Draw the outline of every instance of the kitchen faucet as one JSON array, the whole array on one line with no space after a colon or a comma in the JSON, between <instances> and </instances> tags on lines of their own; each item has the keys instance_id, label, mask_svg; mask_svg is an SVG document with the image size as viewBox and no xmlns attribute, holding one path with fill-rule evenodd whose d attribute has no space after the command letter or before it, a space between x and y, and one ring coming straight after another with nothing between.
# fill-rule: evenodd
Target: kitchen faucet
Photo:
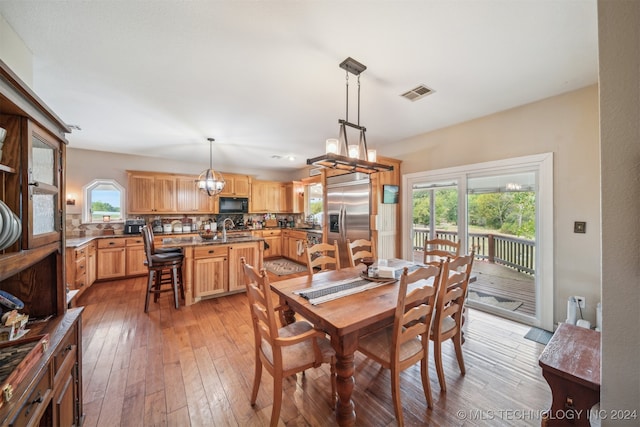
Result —
<instances>
[{"instance_id":1,"label":"kitchen faucet","mask_svg":"<svg viewBox=\"0 0 640 427\"><path fill-rule=\"evenodd\" d=\"M228 221L230 221L232 227L235 227L235 224L231 218L228 217L224 219L222 224L223 242L227 242L226 223Z\"/></svg>"}]
</instances>

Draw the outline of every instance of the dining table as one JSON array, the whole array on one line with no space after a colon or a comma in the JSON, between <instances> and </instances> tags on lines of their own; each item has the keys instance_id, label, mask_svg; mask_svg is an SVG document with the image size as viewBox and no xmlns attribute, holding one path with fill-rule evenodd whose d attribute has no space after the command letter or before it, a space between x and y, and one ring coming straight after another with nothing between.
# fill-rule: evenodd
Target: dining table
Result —
<instances>
[{"instance_id":1,"label":"dining table","mask_svg":"<svg viewBox=\"0 0 640 427\"><path fill-rule=\"evenodd\" d=\"M319 303L315 303L299 294L317 289L324 289L336 283L340 283L364 276L364 265L356 266L296 277L271 283L271 288L278 296L281 304L285 307L283 315L287 323L294 322L296 313L300 315L328 334L336 354L337 391L338 397L335 410L337 424L341 426L354 426L356 418L355 404L351 398L354 387L354 357L358 345L359 337L393 323L395 310L397 303L399 284L397 280L391 279L386 282L380 281L380 285L360 292ZM416 265L408 261L394 259L389 261L389 265L401 272L404 266L410 267Z\"/></svg>"}]
</instances>

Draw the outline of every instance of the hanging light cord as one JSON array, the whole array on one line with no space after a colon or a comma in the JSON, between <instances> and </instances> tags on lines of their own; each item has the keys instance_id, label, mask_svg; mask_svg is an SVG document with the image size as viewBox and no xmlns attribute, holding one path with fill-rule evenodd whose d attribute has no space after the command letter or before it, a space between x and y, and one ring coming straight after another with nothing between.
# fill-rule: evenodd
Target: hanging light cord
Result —
<instances>
[{"instance_id":1,"label":"hanging light cord","mask_svg":"<svg viewBox=\"0 0 640 427\"><path fill-rule=\"evenodd\" d=\"M349 107L349 73L350 72L346 71L346 80L345 84L346 90L346 116L345 118L348 123L349 119L348 121Z\"/></svg>"},{"instance_id":2,"label":"hanging light cord","mask_svg":"<svg viewBox=\"0 0 640 427\"><path fill-rule=\"evenodd\" d=\"M357 78L358 93L357 106L357 125L360 126L360 76L358 73Z\"/></svg>"}]
</instances>

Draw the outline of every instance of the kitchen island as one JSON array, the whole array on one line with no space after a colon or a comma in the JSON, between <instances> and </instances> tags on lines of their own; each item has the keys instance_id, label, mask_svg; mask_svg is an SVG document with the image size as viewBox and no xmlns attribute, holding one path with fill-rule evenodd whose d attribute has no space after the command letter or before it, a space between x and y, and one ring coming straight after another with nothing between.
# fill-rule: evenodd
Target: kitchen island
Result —
<instances>
[{"instance_id":1,"label":"kitchen island","mask_svg":"<svg viewBox=\"0 0 640 427\"><path fill-rule=\"evenodd\" d=\"M260 237L240 235L233 235L225 239L206 240L198 236L163 238L161 242L157 247L181 247L185 256L183 271L185 298L185 305L190 305L196 303L205 298L220 296L243 291L245 290L243 271L240 262L240 257L245 257L248 263L258 268L262 268L264 252L264 239Z\"/></svg>"}]
</instances>

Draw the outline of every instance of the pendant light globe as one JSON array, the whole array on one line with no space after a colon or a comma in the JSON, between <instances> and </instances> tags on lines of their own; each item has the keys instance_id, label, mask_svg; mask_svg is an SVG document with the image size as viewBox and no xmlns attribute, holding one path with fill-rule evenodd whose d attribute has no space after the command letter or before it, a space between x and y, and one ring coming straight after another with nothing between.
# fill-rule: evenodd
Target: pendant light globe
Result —
<instances>
[{"instance_id":1,"label":"pendant light globe","mask_svg":"<svg viewBox=\"0 0 640 427\"><path fill-rule=\"evenodd\" d=\"M219 194L225 187L225 180L221 173L216 171L212 167L212 142L216 139L212 138L207 138L210 146L210 157L209 168L200 174L197 181L198 188L209 196L214 196Z\"/></svg>"}]
</instances>

